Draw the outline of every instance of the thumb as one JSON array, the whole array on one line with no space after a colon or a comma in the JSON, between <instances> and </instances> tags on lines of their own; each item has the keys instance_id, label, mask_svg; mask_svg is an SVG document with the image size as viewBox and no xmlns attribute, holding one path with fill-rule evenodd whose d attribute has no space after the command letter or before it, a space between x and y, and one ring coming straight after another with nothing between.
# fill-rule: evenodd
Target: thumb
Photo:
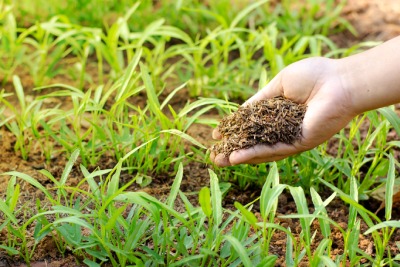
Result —
<instances>
[{"instance_id":1,"label":"thumb","mask_svg":"<svg viewBox=\"0 0 400 267\"><path fill-rule=\"evenodd\" d=\"M282 71L276 75L270 82L254 95L246 101L243 105L246 105L260 100L272 98L278 96L284 96L284 94L282 84Z\"/></svg>"}]
</instances>

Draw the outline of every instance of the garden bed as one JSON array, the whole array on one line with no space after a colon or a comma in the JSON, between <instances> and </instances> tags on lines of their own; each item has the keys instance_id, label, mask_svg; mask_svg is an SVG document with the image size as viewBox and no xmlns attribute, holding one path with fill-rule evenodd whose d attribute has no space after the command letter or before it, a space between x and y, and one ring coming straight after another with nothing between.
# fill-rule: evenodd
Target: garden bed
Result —
<instances>
[{"instance_id":1,"label":"garden bed","mask_svg":"<svg viewBox=\"0 0 400 267\"><path fill-rule=\"evenodd\" d=\"M14 149L17 139L4 125L0 130L0 149L0 173L15 171L34 177L44 188L48 188L55 199L59 193L51 180L40 171L45 169L58 179L62 176L72 153L64 153L60 144L52 140L44 145L54 147L50 159L43 152L43 144L32 142L27 159L23 159L21 152ZM394 1L375 1L350 0L343 12L344 17L348 19L361 35L354 37L348 31L333 35L332 39L342 47L368 40L375 41L384 41L400 33L399 11ZM223 170L214 167L206 160L199 160L190 145L190 140L177 142L191 155L183 158L183 174L180 189L194 206L200 206L198 193L205 187L210 187L210 174L208 169L212 169L222 180ZM129 184L125 191L130 192L144 192L162 201L167 201L173 187L177 171L172 164L159 171L151 171L142 175L141 180L151 179L150 184L129 183L138 176L136 171L121 171L119 182L121 186ZM80 266L84 259L83 255L75 255L68 245L63 255L52 238L48 235L35 245L31 240L27 244L27 251L35 250L30 260L32 266ZM288 187L279 197L274 223L292 231L293 239L299 242L303 238L301 233L304 226L299 218L283 218L282 216L299 213L296 202ZM262 183L252 183L242 186L238 180L229 181L230 188L222 200L222 206L232 212L236 210L235 201L244 205L257 199L262 191ZM18 215L21 220L35 215L38 211L37 199L42 201L39 206L44 207L52 205L41 190L27 182L21 181L19 190L18 207L23 207L24 213ZM349 204L336 196L326 208L327 216L345 231L349 228L347 224L350 220ZM272 234L269 244L269 254L277 256L276 266L285 266L287 254L287 234L282 231L277 231ZM76 192L72 188L90 192L90 185L81 183L83 175L79 165L84 162L78 157L64 185L69 194ZM212 126L196 123L189 126L186 133L206 147L210 147L213 143L211 136ZM85 162L87 170L91 172L98 170L114 169L118 162L115 156L105 153L94 162ZM343 232L333 226L329 237L332 241L330 255L334 261L336 255L342 255L346 251ZM36 87L31 76L22 69L18 74L23 86L26 99L33 99L38 95L55 91L51 88L40 92L31 90ZM185 109L188 101L193 102L199 100L184 88L178 92L169 103L176 112ZM358 249L373 258L376 254L373 235L360 235ZM0 266L26 266L21 257L12 256L0 249ZM399 254L400 228L394 229L385 249L393 256ZM319 220L314 220L310 227L310 233L316 233L311 246L311 251L316 251L322 240L326 240L319 230L321 226ZM70 97L64 96L49 98L45 104L49 107L60 105L67 110L74 106ZM358 202L371 213L378 211L382 201L371 197ZM7 175L0 178L0 196L5 200L11 176ZM327 146L326 153L341 158L337 155L338 139L331 139ZM204 113L208 115L200 118L214 121L222 118L222 112L213 109ZM334 192L324 184L319 184L319 194L324 201ZM71 78L57 76L48 82L48 84L72 84ZM400 220L400 205L394 201L391 220ZM181 198L176 199L174 209L182 212L187 208L187 204ZM6 244L11 233L4 228L0 233L0 244ZM259 220L263 220L258 200L253 206L252 211ZM145 94L140 94L135 103L145 108L148 100ZM364 234L369 228L359 215L360 222L359 231ZM14 92L11 77L4 87L6 92ZM391 129L388 135L388 140L400 140L395 131ZM35 233L35 225L28 225L27 236L33 237ZM314 205L307 193L307 202L310 214L314 212ZM380 220L385 221L385 212L383 208L376 214ZM368 167L360 169L359 178L368 175ZM398 147L392 152L397 163L400 159ZM369 124L365 123L359 131L367 135ZM167 98L172 89L167 88L168 93L161 94L160 103ZM298 266L310 266L307 255ZM92 126L82 119L79 124L83 129ZM89 74L97 80L97 69L93 67ZM8 100L14 105L19 105L19 100L15 97ZM302 185L296 176L291 181L296 185ZM93 59L86 65L95 67L97 63ZM268 171L260 171L260 176L268 176ZM0 223L5 222L5 216L1 215ZM13 115L11 111L7 110L3 114ZM199 107L192 110L192 113L199 111ZM89 196L82 194L82 201ZM87 82L91 87L96 82ZM391 3L395 7L388 9ZM112 265L108 262L102 266ZM165 113L169 112L165 105ZM242 170L237 171L239 177ZM360 263L367 261L363 258ZM148 247L155 245L148 243ZM96 180L99 184L103 181ZM223 213L227 217L229 213Z\"/></svg>"}]
</instances>

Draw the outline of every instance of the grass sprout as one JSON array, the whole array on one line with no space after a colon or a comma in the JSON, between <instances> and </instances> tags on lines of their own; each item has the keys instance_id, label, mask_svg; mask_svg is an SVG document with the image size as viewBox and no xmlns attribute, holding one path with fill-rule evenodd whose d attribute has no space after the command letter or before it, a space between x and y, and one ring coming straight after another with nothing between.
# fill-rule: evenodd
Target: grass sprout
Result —
<instances>
[{"instance_id":1,"label":"grass sprout","mask_svg":"<svg viewBox=\"0 0 400 267\"><path fill-rule=\"evenodd\" d=\"M0 176L0 230L0 252L13 260L33 265L34 255L43 243L53 240L60 256L74 255L78 263L90 266L304 266L397 266L400 258L395 251L399 225L395 212L399 167L398 158L400 123L395 106L360 114L330 141L310 151L273 163L217 168L210 163L208 149L211 141L189 134L198 123L215 128L219 117L234 112L243 101L265 86L277 73L291 63L313 56L336 58L351 55L379 44L375 42L358 43L351 47L339 47L329 36L345 29L355 34L354 28L341 16L346 1L327 0L283 1L194 0L180 1L88 0L82 1L0 0L0 76L3 88L0 93L0 120L2 143L10 140L15 156L27 163L34 160L42 161L45 169L26 172L11 167ZM186 192L185 179L192 179L189 169L194 162L209 176L209 186L196 187L195 192ZM226 195L239 191L260 193L247 203L236 202L226 208ZM365 204L378 189L384 191L382 211L376 213ZM169 193L160 198L147 192L161 178L167 177ZM331 211L337 201L346 206L346 221L339 221ZM63 171L58 173L49 168L58 157L67 158ZM284 198L289 199L294 210L289 214L280 214ZM366 240L372 243L366 251L359 245ZM338 250L336 241L343 245ZM284 251L277 256L276 249Z\"/></svg>"}]
</instances>

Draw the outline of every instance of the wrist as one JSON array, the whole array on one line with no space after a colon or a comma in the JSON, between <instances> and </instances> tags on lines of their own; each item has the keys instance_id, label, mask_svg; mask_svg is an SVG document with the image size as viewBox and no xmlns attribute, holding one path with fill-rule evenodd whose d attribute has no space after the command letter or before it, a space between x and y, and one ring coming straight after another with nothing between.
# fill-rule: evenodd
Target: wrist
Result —
<instances>
[{"instance_id":1,"label":"wrist","mask_svg":"<svg viewBox=\"0 0 400 267\"><path fill-rule=\"evenodd\" d=\"M339 75L343 88L347 91L350 97L352 108L356 114L397 103L400 102L400 77L399 72L400 52L399 48L400 44L400 36L366 51L341 59L337 60Z\"/></svg>"},{"instance_id":2,"label":"wrist","mask_svg":"<svg viewBox=\"0 0 400 267\"><path fill-rule=\"evenodd\" d=\"M360 100L359 94L361 93L359 88L363 88L369 92L369 85L365 81L359 74L365 72L361 69L365 67L349 56L348 58L344 58L335 60L338 75L341 85L342 89L347 96L346 98L348 102L349 113L355 116L368 110L368 108L364 106L362 102L358 101Z\"/></svg>"}]
</instances>

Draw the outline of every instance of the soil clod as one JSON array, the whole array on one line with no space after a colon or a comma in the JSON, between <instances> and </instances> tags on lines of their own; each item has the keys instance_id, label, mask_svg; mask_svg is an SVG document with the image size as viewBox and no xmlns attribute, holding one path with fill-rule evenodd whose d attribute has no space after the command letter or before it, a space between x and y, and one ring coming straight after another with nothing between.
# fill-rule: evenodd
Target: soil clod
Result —
<instances>
[{"instance_id":1,"label":"soil clod","mask_svg":"<svg viewBox=\"0 0 400 267\"><path fill-rule=\"evenodd\" d=\"M273 145L279 142L290 144L300 138L304 116L307 108L305 104L299 104L280 96L273 98L259 101L240 107L237 111L222 119L218 127L219 132L222 136L222 140L211 147L211 150L216 154L223 154L227 157L234 151L251 147L258 144Z\"/></svg>"}]
</instances>

